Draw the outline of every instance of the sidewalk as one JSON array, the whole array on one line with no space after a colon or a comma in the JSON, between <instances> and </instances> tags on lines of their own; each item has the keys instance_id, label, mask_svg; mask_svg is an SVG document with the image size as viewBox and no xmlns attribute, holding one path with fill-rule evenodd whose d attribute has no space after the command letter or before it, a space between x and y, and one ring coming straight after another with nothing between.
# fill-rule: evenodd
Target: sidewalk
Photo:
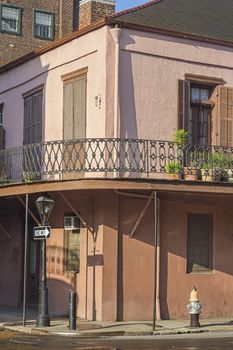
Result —
<instances>
[{"instance_id":1,"label":"sidewalk","mask_svg":"<svg viewBox=\"0 0 233 350\"><path fill-rule=\"evenodd\" d=\"M208 320L200 318L201 328L189 328L189 320L164 320L156 322L156 330L153 334L152 327L152 322L148 321L144 321L138 322L134 321L122 322L107 322L89 321L81 319L77 319L77 330L73 331L69 330L68 322L69 323L68 317L57 317L51 316L51 327L37 328L36 325L36 310L31 310L27 311L27 320L26 327L22 327L22 311L14 308L4 308L0 307L0 327L8 330L36 334L52 334L67 335L85 337L116 336L137 336L157 334L159 335L180 334L206 332L233 332L233 318L221 318Z\"/></svg>"}]
</instances>

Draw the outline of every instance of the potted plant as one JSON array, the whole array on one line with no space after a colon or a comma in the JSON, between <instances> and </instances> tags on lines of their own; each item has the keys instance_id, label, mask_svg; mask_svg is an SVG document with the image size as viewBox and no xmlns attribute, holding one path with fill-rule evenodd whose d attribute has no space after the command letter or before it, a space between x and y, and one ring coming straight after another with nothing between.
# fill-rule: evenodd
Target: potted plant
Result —
<instances>
[{"instance_id":1,"label":"potted plant","mask_svg":"<svg viewBox=\"0 0 233 350\"><path fill-rule=\"evenodd\" d=\"M178 150L177 148L177 153L181 152L180 157L182 158L183 164L183 175L185 180L194 181L198 180L198 174L197 163L196 152L193 151L191 146L188 145L188 139L189 135L188 132L183 129L180 129L176 130L173 136L173 141L177 144Z\"/></svg>"},{"instance_id":2,"label":"potted plant","mask_svg":"<svg viewBox=\"0 0 233 350\"><path fill-rule=\"evenodd\" d=\"M23 171L22 178L23 176L23 182L34 182L37 178L36 173L31 171Z\"/></svg>"},{"instance_id":3,"label":"potted plant","mask_svg":"<svg viewBox=\"0 0 233 350\"><path fill-rule=\"evenodd\" d=\"M182 169L183 169L180 163L175 161L169 161L165 166L165 171L172 179L179 180L181 175Z\"/></svg>"},{"instance_id":4,"label":"potted plant","mask_svg":"<svg viewBox=\"0 0 233 350\"><path fill-rule=\"evenodd\" d=\"M210 153L207 158L202 164L201 175L202 173L202 180L205 181L223 181L227 179L228 175L228 163L227 156L221 152L218 152L214 153Z\"/></svg>"},{"instance_id":5,"label":"potted plant","mask_svg":"<svg viewBox=\"0 0 233 350\"><path fill-rule=\"evenodd\" d=\"M177 129L173 135L173 142L177 143L180 146L185 146L188 142L188 132L183 129Z\"/></svg>"}]
</instances>

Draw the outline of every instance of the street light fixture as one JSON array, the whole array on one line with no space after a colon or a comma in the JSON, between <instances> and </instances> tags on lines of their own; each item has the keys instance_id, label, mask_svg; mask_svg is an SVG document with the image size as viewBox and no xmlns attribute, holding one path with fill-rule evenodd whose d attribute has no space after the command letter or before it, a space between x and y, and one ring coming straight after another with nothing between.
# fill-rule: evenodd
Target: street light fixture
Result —
<instances>
[{"instance_id":1,"label":"street light fixture","mask_svg":"<svg viewBox=\"0 0 233 350\"><path fill-rule=\"evenodd\" d=\"M39 291L39 303L38 310L37 327L46 327L50 326L50 319L48 315L48 293L46 273L46 239L42 239L41 256L41 271ZM54 201L51 199L44 196L40 196L35 202L38 211L41 219L42 226L45 226L48 222L48 220L54 205Z\"/></svg>"}]
</instances>

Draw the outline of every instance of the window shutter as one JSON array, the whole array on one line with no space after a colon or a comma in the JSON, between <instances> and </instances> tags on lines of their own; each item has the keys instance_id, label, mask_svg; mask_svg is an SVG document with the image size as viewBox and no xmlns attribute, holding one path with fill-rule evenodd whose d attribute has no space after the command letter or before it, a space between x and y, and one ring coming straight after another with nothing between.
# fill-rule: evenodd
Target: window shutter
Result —
<instances>
[{"instance_id":1,"label":"window shutter","mask_svg":"<svg viewBox=\"0 0 233 350\"><path fill-rule=\"evenodd\" d=\"M188 214L187 239L187 271L188 273L192 272L203 271L213 268L213 257L212 253L213 249L212 228L213 224L213 218L211 214Z\"/></svg>"},{"instance_id":2,"label":"window shutter","mask_svg":"<svg viewBox=\"0 0 233 350\"><path fill-rule=\"evenodd\" d=\"M86 78L81 78L83 79L76 80L74 83L74 138L77 139L81 139L86 137Z\"/></svg>"},{"instance_id":3,"label":"window shutter","mask_svg":"<svg viewBox=\"0 0 233 350\"><path fill-rule=\"evenodd\" d=\"M5 147L5 130L1 125L0 130L0 150L4 149Z\"/></svg>"},{"instance_id":4,"label":"window shutter","mask_svg":"<svg viewBox=\"0 0 233 350\"><path fill-rule=\"evenodd\" d=\"M38 91L38 92L27 97L25 97L24 102L24 144L29 144L33 143L42 142L42 91Z\"/></svg>"},{"instance_id":5,"label":"window shutter","mask_svg":"<svg viewBox=\"0 0 233 350\"><path fill-rule=\"evenodd\" d=\"M233 147L233 88L225 87L220 86L218 90L219 92L218 100L219 104L218 109L218 145L222 146Z\"/></svg>"},{"instance_id":6,"label":"window shutter","mask_svg":"<svg viewBox=\"0 0 233 350\"><path fill-rule=\"evenodd\" d=\"M66 140L73 139L73 84L72 82L64 85L64 132L64 139Z\"/></svg>"},{"instance_id":7,"label":"window shutter","mask_svg":"<svg viewBox=\"0 0 233 350\"><path fill-rule=\"evenodd\" d=\"M178 80L178 129L184 129L189 132L189 125L190 107L190 84L188 81L182 80Z\"/></svg>"}]
</instances>

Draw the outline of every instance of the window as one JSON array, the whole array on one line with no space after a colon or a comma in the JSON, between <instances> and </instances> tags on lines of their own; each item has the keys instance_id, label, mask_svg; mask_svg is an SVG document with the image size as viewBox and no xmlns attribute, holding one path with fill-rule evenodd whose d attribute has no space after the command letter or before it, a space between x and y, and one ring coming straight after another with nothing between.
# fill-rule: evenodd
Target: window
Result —
<instances>
[{"instance_id":1,"label":"window","mask_svg":"<svg viewBox=\"0 0 233 350\"><path fill-rule=\"evenodd\" d=\"M27 95L24 99L24 144L27 144L38 143L42 142L42 102L43 92L44 91L40 90L30 95Z\"/></svg>"},{"instance_id":2,"label":"window","mask_svg":"<svg viewBox=\"0 0 233 350\"><path fill-rule=\"evenodd\" d=\"M62 78L64 82L64 139L68 140L71 139L78 139L86 137L86 94L87 70L83 69L75 73L64 76Z\"/></svg>"},{"instance_id":3,"label":"window","mask_svg":"<svg viewBox=\"0 0 233 350\"><path fill-rule=\"evenodd\" d=\"M3 106L5 105L1 104L0 105L0 128L3 124Z\"/></svg>"},{"instance_id":4,"label":"window","mask_svg":"<svg viewBox=\"0 0 233 350\"><path fill-rule=\"evenodd\" d=\"M211 214L188 214L187 233L187 273L198 272L202 272L212 270L213 266L213 219Z\"/></svg>"},{"instance_id":5,"label":"window","mask_svg":"<svg viewBox=\"0 0 233 350\"><path fill-rule=\"evenodd\" d=\"M49 40L53 40L54 38L54 14L52 13L43 12L39 11L35 11L34 16L34 36L41 39Z\"/></svg>"},{"instance_id":6,"label":"window","mask_svg":"<svg viewBox=\"0 0 233 350\"><path fill-rule=\"evenodd\" d=\"M66 250L65 267L66 271L79 271L80 265L80 221L77 216L68 215L70 216L65 216L64 220L65 228L65 248L66 246L65 252ZM72 220L72 226L70 220L71 218L75 220ZM69 223L68 227L67 223Z\"/></svg>"},{"instance_id":7,"label":"window","mask_svg":"<svg viewBox=\"0 0 233 350\"><path fill-rule=\"evenodd\" d=\"M192 74L185 74L185 80L179 80L178 85L178 129L185 129L189 134L189 139L190 143L203 146L210 145L233 147L233 88L222 86L224 82L222 79L191 75Z\"/></svg>"},{"instance_id":8,"label":"window","mask_svg":"<svg viewBox=\"0 0 233 350\"><path fill-rule=\"evenodd\" d=\"M5 129L3 127L3 110L4 104L0 104L0 150L4 149L5 147Z\"/></svg>"},{"instance_id":9,"label":"window","mask_svg":"<svg viewBox=\"0 0 233 350\"><path fill-rule=\"evenodd\" d=\"M1 31L14 34L21 34L21 8L8 6L9 5L2 5L0 14L1 16Z\"/></svg>"},{"instance_id":10,"label":"window","mask_svg":"<svg viewBox=\"0 0 233 350\"><path fill-rule=\"evenodd\" d=\"M190 142L193 144L202 145L202 146L211 144L211 124L212 120L211 111L212 107L209 99L211 95L211 88L207 88L202 86L192 85L191 83L190 90L190 112L188 125L189 125L188 133L189 133Z\"/></svg>"}]
</instances>

